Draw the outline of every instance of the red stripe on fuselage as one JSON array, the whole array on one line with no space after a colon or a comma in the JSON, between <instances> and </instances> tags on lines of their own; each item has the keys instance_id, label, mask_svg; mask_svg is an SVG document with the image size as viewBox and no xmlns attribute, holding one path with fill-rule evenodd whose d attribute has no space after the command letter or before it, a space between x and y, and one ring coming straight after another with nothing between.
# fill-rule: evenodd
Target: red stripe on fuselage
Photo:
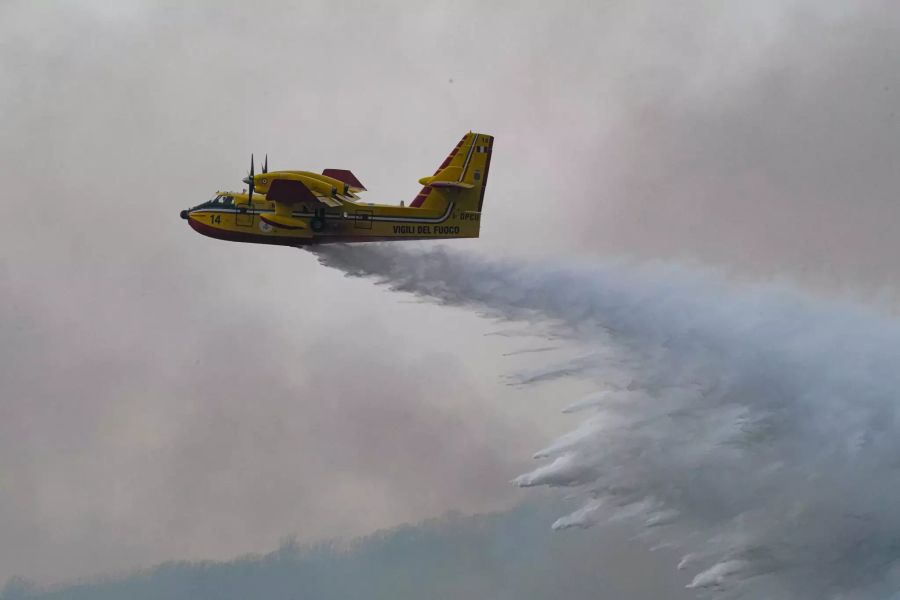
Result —
<instances>
[{"instance_id":1,"label":"red stripe on fuselage","mask_svg":"<svg viewBox=\"0 0 900 600\"><path fill-rule=\"evenodd\" d=\"M222 230L199 222L194 219L189 219L188 222L193 229L204 236L227 241L300 247L304 246L334 243L355 243L393 241L408 241L464 238L460 236L441 237L437 236L396 237L388 236L339 236L325 235L320 237L306 238L288 238L277 236Z\"/></svg>"}]
</instances>

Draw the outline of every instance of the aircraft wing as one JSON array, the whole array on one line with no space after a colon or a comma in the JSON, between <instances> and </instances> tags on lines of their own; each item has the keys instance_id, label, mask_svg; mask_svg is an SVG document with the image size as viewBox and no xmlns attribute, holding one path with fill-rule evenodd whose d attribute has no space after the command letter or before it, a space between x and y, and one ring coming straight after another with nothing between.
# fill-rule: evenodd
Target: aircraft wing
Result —
<instances>
[{"instance_id":1,"label":"aircraft wing","mask_svg":"<svg viewBox=\"0 0 900 600\"><path fill-rule=\"evenodd\" d=\"M265 199L289 206L305 202L317 202L318 198L302 181L285 179L276 179L271 183Z\"/></svg>"},{"instance_id":2,"label":"aircraft wing","mask_svg":"<svg viewBox=\"0 0 900 600\"><path fill-rule=\"evenodd\" d=\"M332 169L330 168L323 171L323 175L342 182L346 184L351 192L358 193L366 190L366 189L356 176L349 170L343 169Z\"/></svg>"},{"instance_id":3,"label":"aircraft wing","mask_svg":"<svg viewBox=\"0 0 900 600\"><path fill-rule=\"evenodd\" d=\"M333 198L327 197L317 197L318 201L330 207L338 207L343 206L341 202Z\"/></svg>"},{"instance_id":4,"label":"aircraft wing","mask_svg":"<svg viewBox=\"0 0 900 600\"><path fill-rule=\"evenodd\" d=\"M311 191L302 181L286 179L275 179L271 184L266 196L267 200L276 202L276 205L280 204L291 207L297 204L319 202L331 207L337 207L342 206L342 203L336 199L324 196L318 196Z\"/></svg>"}]
</instances>

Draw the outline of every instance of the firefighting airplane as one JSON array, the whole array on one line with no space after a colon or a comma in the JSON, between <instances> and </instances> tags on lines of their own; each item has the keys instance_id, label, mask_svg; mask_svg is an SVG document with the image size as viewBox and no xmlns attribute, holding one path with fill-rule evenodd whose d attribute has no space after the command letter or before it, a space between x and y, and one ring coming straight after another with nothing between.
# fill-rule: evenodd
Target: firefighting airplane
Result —
<instances>
[{"instance_id":1,"label":"firefighting airplane","mask_svg":"<svg viewBox=\"0 0 900 600\"><path fill-rule=\"evenodd\" d=\"M326 243L427 239L470 238L479 236L480 220L492 152L493 136L471 132L464 136L433 175L419 180L424 187L408 206L364 203L357 194L367 190L349 170L325 169L322 174L303 171L267 171L267 156L261 174L255 174L251 155L250 175L243 180L249 188L247 193L219 192L213 199L180 213L193 229L206 236L232 241L297 246Z\"/></svg>"}]
</instances>

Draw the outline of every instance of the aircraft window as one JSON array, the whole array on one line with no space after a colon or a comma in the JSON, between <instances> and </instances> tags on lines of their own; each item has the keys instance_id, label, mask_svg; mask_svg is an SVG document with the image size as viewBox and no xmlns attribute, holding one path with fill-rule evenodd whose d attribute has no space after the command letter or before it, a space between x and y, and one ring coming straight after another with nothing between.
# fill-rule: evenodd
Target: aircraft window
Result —
<instances>
[{"instance_id":1,"label":"aircraft window","mask_svg":"<svg viewBox=\"0 0 900 600\"><path fill-rule=\"evenodd\" d=\"M232 196L226 196L223 198L223 202L225 206L230 206L234 204L234 197Z\"/></svg>"},{"instance_id":2,"label":"aircraft window","mask_svg":"<svg viewBox=\"0 0 900 600\"><path fill-rule=\"evenodd\" d=\"M222 196L216 196L211 199L204 202L196 207L194 208L208 207L216 205L219 201Z\"/></svg>"}]
</instances>

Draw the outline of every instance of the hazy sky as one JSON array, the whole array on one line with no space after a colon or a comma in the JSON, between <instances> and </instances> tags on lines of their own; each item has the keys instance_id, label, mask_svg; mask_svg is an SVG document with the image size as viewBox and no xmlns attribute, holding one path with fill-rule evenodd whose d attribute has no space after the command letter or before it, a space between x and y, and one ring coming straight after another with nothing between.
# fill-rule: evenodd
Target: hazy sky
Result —
<instances>
[{"instance_id":1,"label":"hazy sky","mask_svg":"<svg viewBox=\"0 0 900 600\"><path fill-rule=\"evenodd\" d=\"M863 294L878 289L891 299L900 280L896 157L900 148L900 9L890 2L564 2L361 3L357 2L96 2L3 2L0 11L0 171L8 199L0 237L0 579L15 574L52 582L177 558L221 558L270 549L291 532L303 540L356 534L445 512L503 509L525 496L510 484L546 439L566 427L557 410L579 392L577 381L524 390L505 385L502 376L532 359L502 354L546 341L483 335L502 327L459 309L427 306L321 267L304 251L218 242L195 234L176 214L223 189L240 189L250 152L268 153L271 168L352 168L374 201L409 200L462 134L471 128L497 136L481 239L452 245L487 253L589 257L611 255L698 261L754 278L787 277L822 290Z\"/></svg>"}]
</instances>

